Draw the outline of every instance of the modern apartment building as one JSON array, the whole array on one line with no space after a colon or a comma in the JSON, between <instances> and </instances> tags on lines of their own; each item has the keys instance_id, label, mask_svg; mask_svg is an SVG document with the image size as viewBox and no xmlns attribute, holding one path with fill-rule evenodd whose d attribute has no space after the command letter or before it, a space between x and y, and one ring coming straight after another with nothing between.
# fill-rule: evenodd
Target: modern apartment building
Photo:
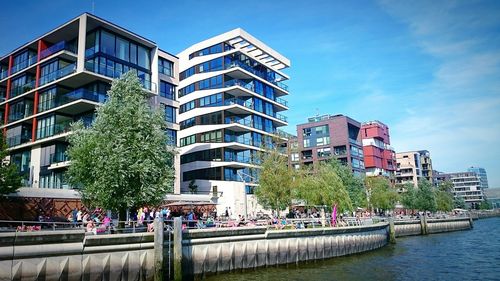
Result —
<instances>
[{"instance_id":1,"label":"modern apartment building","mask_svg":"<svg viewBox=\"0 0 500 281\"><path fill-rule=\"evenodd\" d=\"M376 120L363 123L361 127L361 133L363 148L366 176L382 176L393 179L395 175L396 165L396 156L394 150L390 145L390 138L388 126L381 122Z\"/></svg>"},{"instance_id":2,"label":"modern apartment building","mask_svg":"<svg viewBox=\"0 0 500 281\"><path fill-rule=\"evenodd\" d=\"M450 173L444 174L447 180L451 181L453 184L453 192L454 196L459 198L463 198L468 207L473 208L477 208L480 203L484 200L484 195L483 190L481 186L480 176L474 172L459 172L455 173Z\"/></svg>"},{"instance_id":3,"label":"modern apartment building","mask_svg":"<svg viewBox=\"0 0 500 281\"><path fill-rule=\"evenodd\" d=\"M31 188L43 188L66 189L70 188L65 182L64 174L70 162L65 153L67 147L66 136L71 133L68 128L71 122L82 120L87 125L93 122L96 106L105 101L111 80L130 70L135 71L145 89L150 95L152 105L164 108L168 128L167 133L175 146L177 132L179 128L176 118L179 104L176 100L176 89L178 82L178 58L160 49L156 43L114 24L89 14L85 13L25 44L0 58L0 120L9 148L11 161L17 164L24 176L24 186ZM177 183L174 190L181 191Z\"/></svg>"},{"instance_id":4,"label":"modern apartment building","mask_svg":"<svg viewBox=\"0 0 500 281\"><path fill-rule=\"evenodd\" d=\"M487 174L485 169L480 167L470 167L469 169L468 167L468 172L474 172L478 175L480 179L481 189L486 189L489 187L488 183Z\"/></svg>"},{"instance_id":5,"label":"modern apartment building","mask_svg":"<svg viewBox=\"0 0 500 281\"><path fill-rule=\"evenodd\" d=\"M178 120L181 128L178 134L181 158L181 192L188 192L190 182L196 183L198 193L211 193L218 194L218 211L223 212L230 207L233 214L250 214L256 210L256 204L252 195L258 173L257 153L265 147L273 146L273 138L279 138L277 128L287 125L287 118L281 113L289 108L283 97L289 94L288 87L282 82L290 77L281 71L290 66L289 60L242 29L235 29L196 44L178 54L179 60L180 76L178 98L180 104Z\"/></svg>"},{"instance_id":6,"label":"modern apartment building","mask_svg":"<svg viewBox=\"0 0 500 281\"><path fill-rule=\"evenodd\" d=\"M429 151L425 150L419 150L421 151L400 152L396 154L397 169L396 172L396 184L402 184L410 182L416 187L418 187L418 181L423 178L427 179L429 182L433 183L432 162Z\"/></svg>"},{"instance_id":7,"label":"modern apartment building","mask_svg":"<svg viewBox=\"0 0 500 281\"><path fill-rule=\"evenodd\" d=\"M363 149L361 138L361 124L357 121L349 117L342 115L324 115L309 118L307 123L297 125L297 133L298 151L291 154L291 161L296 163L298 158L300 165L312 165L334 157L344 164L350 166L355 174L360 175L365 175L365 167Z\"/></svg>"}]
</instances>

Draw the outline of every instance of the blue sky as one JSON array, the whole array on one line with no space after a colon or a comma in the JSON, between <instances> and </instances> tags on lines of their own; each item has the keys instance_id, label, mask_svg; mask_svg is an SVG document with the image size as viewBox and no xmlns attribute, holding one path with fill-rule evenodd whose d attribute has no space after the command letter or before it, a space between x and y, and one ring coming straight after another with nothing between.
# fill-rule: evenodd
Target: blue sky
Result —
<instances>
[{"instance_id":1,"label":"blue sky","mask_svg":"<svg viewBox=\"0 0 500 281\"><path fill-rule=\"evenodd\" d=\"M286 71L292 78L287 84L291 88L288 131L294 133L296 124L305 122L307 117L317 114L340 113L350 116L359 121L378 119L390 126L393 147L398 151L428 149L431 153L435 169L447 172L461 171L472 165L486 167L491 187L500 187L500 165L496 162L500 157L500 10L500 1L274 1L216 1L177 1L113 1L95 0L95 14L155 41L164 49L174 54L199 41L237 27L243 28L290 59L293 66ZM0 19L0 54L5 54L20 45L86 11L92 12L92 0L47 0L43 1L9 1L1 5L5 12Z\"/></svg>"}]
</instances>

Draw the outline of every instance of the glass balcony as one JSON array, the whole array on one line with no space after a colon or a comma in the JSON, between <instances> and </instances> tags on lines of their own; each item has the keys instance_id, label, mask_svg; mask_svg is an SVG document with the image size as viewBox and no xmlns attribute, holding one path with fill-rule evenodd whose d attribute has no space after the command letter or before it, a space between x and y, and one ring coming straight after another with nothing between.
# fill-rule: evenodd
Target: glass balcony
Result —
<instances>
[{"instance_id":1,"label":"glass balcony","mask_svg":"<svg viewBox=\"0 0 500 281\"><path fill-rule=\"evenodd\" d=\"M252 159L249 157L234 155L235 154L227 155L227 153L224 157L224 161L231 162L238 162L243 163L250 164L252 163Z\"/></svg>"},{"instance_id":2,"label":"glass balcony","mask_svg":"<svg viewBox=\"0 0 500 281\"><path fill-rule=\"evenodd\" d=\"M5 71L1 71L0 74L0 80L1 80L7 77L8 75L8 70L3 70Z\"/></svg>"},{"instance_id":3,"label":"glass balcony","mask_svg":"<svg viewBox=\"0 0 500 281\"><path fill-rule=\"evenodd\" d=\"M60 41L52 46L40 52L40 60L41 60L49 56L62 50L66 50L72 52L72 53L76 53L76 49L75 45L71 45L64 41Z\"/></svg>"},{"instance_id":4,"label":"glass balcony","mask_svg":"<svg viewBox=\"0 0 500 281\"><path fill-rule=\"evenodd\" d=\"M8 121L11 122L12 122L23 119L27 117L31 116L33 111L32 110L29 112L16 112L14 113L10 112L8 116Z\"/></svg>"},{"instance_id":5,"label":"glass balcony","mask_svg":"<svg viewBox=\"0 0 500 281\"><path fill-rule=\"evenodd\" d=\"M52 164L64 162L69 161L69 159L66 153L64 152L57 152L50 155L50 164Z\"/></svg>"},{"instance_id":6,"label":"glass balcony","mask_svg":"<svg viewBox=\"0 0 500 281\"><path fill-rule=\"evenodd\" d=\"M287 122L287 117L281 114L277 113L276 114L275 112L274 117L284 122Z\"/></svg>"},{"instance_id":7,"label":"glass balcony","mask_svg":"<svg viewBox=\"0 0 500 281\"><path fill-rule=\"evenodd\" d=\"M43 103L39 103L38 108L38 112L42 112L57 107L67 104L80 99L101 103L104 103L107 98L107 94L87 90L85 89L77 89L70 92L56 97Z\"/></svg>"},{"instance_id":8,"label":"glass balcony","mask_svg":"<svg viewBox=\"0 0 500 281\"><path fill-rule=\"evenodd\" d=\"M59 122L52 125L47 126L43 127L37 129L37 139L42 139L69 132L70 128L70 124L74 121L70 120L66 120L68 121Z\"/></svg>"},{"instance_id":9,"label":"glass balcony","mask_svg":"<svg viewBox=\"0 0 500 281\"><path fill-rule=\"evenodd\" d=\"M89 71L109 77L115 79L119 78L127 71L119 71L115 68L114 67L110 67L104 64L100 64L96 65L91 61L87 61L85 64L85 68L88 72ZM157 92L157 85L156 83L151 81L144 78L138 77L143 88L144 88L153 92ZM130 70L135 70L132 68L130 68Z\"/></svg>"},{"instance_id":10,"label":"glass balcony","mask_svg":"<svg viewBox=\"0 0 500 281\"><path fill-rule=\"evenodd\" d=\"M243 136L227 135L224 136L224 141L227 142L235 142L247 145L253 145L253 142L251 138Z\"/></svg>"},{"instance_id":11,"label":"glass balcony","mask_svg":"<svg viewBox=\"0 0 500 281\"><path fill-rule=\"evenodd\" d=\"M24 69L36 63L37 61L37 56L35 55L23 61L18 64L13 66L11 69L11 75Z\"/></svg>"},{"instance_id":12,"label":"glass balcony","mask_svg":"<svg viewBox=\"0 0 500 281\"><path fill-rule=\"evenodd\" d=\"M253 124L252 120L245 119L232 117L226 117L225 120L225 124L231 124L236 123L234 124L239 124L250 127L254 127Z\"/></svg>"},{"instance_id":13,"label":"glass balcony","mask_svg":"<svg viewBox=\"0 0 500 281\"><path fill-rule=\"evenodd\" d=\"M31 140L31 133L27 134L26 134L9 137L6 140L7 145L10 147L11 147L25 143L30 142Z\"/></svg>"},{"instance_id":14,"label":"glass balcony","mask_svg":"<svg viewBox=\"0 0 500 281\"><path fill-rule=\"evenodd\" d=\"M232 79L234 80L226 81L224 84L225 87L239 86L249 90L258 94L259 93L255 92L254 84L251 82L246 82L242 80L238 79ZM277 97L275 97L274 100L275 101L280 104L288 107L288 105L287 101L281 98ZM263 96L260 94L259 94L259 95Z\"/></svg>"},{"instance_id":15,"label":"glass balcony","mask_svg":"<svg viewBox=\"0 0 500 281\"><path fill-rule=\"evenodd\" d=\"M270 77L267 73L260 71L256 70L248 65L242 62L233 60L231 63L225 65L225 69L229 69L237 67L243 68L245 70L259 77L264 79L269 82L277 86L283 90L288 92L288 86L282 82L274 81L272 77Z\"/></svg>"},{"instance_id":16,"label":"glass balcony","mask_svg":"<svg viewBox=\"0 0 500 281\"><path fill-rule=\"evenodd\" d=\"M35 88L35 85L36 81L34 80L32 81L27 83L23 85L15 87L12 88L10 94L10 98L23 94Z\"/></svg>"},{"instance_id":17,"label":"glass balcony","mask_svg":"<svg viewBox=\"0 0 500 281\"><path fill-rule=\"evenodd\" d=\"M40 78L40 85L43 85L56 80L75 72L76 70L76 64L72 63L51 73L45 75L41 77Z\"/></svg>"}]
</instances>

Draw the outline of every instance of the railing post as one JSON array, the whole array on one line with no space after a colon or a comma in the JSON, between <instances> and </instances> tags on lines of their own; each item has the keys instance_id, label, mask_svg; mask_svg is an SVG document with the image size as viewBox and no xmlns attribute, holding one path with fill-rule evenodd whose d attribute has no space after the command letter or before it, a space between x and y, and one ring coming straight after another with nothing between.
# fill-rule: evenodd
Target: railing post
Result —
<instances>
[{"instance_id":1,"label":"railing post","mask_svg":"<svg viewBox=\"0 0 500 281\"><path fill-rule=\"evenodd\" d=\"M173 258L174 280L177 281L181 281L183 276L182 275L182 222L181 217L175 217L174 219L173 236L174 241L173 242Z\"/></svg>"},{"instance_id":2,"label":"railing post","mask_svg":"<svg viewBox=\"0 0 500 281\"><path fill-rule=\"evenodd\" d=\"M154 279L156 281L162 281L164 276L163 271L163 256L164 234L164 224L162 218L156 218L154 221L154 270L155 268Z\"/></svg>"}]
</instances>

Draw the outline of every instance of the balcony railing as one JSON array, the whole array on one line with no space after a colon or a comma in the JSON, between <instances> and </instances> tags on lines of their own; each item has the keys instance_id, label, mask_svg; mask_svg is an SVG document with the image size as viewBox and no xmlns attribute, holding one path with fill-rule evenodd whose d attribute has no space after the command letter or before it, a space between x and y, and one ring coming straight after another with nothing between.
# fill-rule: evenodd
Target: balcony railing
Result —
<instances>
[{"instance_id":1,"label":"balcony railing","mask_svg":"<svg viewBox=\"0 0 500 281\"><path fill-rule=\"evenodd\" d=\"M255 92L255 88L252 82L246 82L242 80L238 79L234 79L232 80L226 81L224 84L225 87L239 86L249 90L256 93L260 95L259 93ZM277 97L276 96L273 100L280 104L285 106L288 107L288 102L285 100L281 98Z\"/></svg>"},{"instance_id":2,"label":"balcony railing","mask_svg":"<svg viewBox=\"0 0 500 281\"><path fill-rule=\"evenodd\" d=\"M88 62L88 60L85 64L85 69L89 71L109 77L114 79L119 78L125 73L123 72L117 71L116 69L112 67L108 67L107 65L103 64L98 64L96 68L93 67L95 66L93 62ZM142 86L144 88L153 92L157 92L157 85L156 83L149 80L143 79L145 78L138 77ZM133 68L130 69L133 70Z\"/></svg>"},{"instance_id":3,"label":"balcony railing","mask_svg":"<svg viewBox=\"0 0 500 281\"><path fill-rule=\"evenodd\" d=\"M37 61L37 56L35 55L19 63L11 68L11 75L36 63Z\"/></svg>"},{"instance_id":4,"label":"balcony railing","mask_svg":"<svg viewBox=\"0 0 500 281\"><path fill-rule=\"evenodd\" d=\"M40 52L40 60L41 60L49 56L62 50L66 50L72 52L72 53L76 53L76 49L75 45L71 45L64 41L60 41L52 46Z\"/></svg>"},{"instance_id":5,"label":"balcony railing","mask_svg":"<svg viewBox=\"0 0 500 281\"><path fill-rule=\"evenodd\" d=\"M84 89L77 89L73 91L62 95L46 101L43 103L39 103L38 108L38 112L42 112L74 101L82 99L100 103L104 103L108 95L101 93L95 92Z\"/></svg>"},{"instance_id":6,"label":"balcony railing","mask_svg":"<svg viewBox=\"0 0 500 281\"><path fill-rule=\"evenodd\" d=\"M283 115L278 113L274 113L274 117L284 122L287 122L287 117Z\"/></svg>"},{"instance_id":7,"label":"balcony railing","mask_svg":"<svg viewBox=\"0 0 500 281\"><path fill-rule=\"evenodd\" d=\"M240 67L249 72L259 77L264 79L269 82L277 86L285 91L288 91L288 86L282 82L274 81L272 77L270 77L267 73L260 71L256 70L253 68L242 62L238 61L232 61L232 62L226 65L225 68L228 69L234 68L236 67Z\"/></svg>"},{"instance_id":8,"label":"balcony railing","mask_svg":"<svg viewBox=\"0 0 500 281\"><path fill-rule=\"evenodd\" d=\"M12 122L23 119L32 115L33 111L32 108L30 111L29 109L24 112L10 112L8 116L8 121L11 122Z\"/></svg>"},{"instance_id":9,"label":"balcony railing","mask_svg":"<svg viewBox=\"0 0 500 281\"><path fill-rule=\"evenodd\" d=\"M253 163L252 158L248 157L233 155L225 155L224 160L224 161L229 162L236 162L249 164Z\"/></svg>"},{"instance_id":10,"label":"balcony railing","mask_svg":"<svg viewBox=\"0 0 500 281\"><path fill-rule=\"evenodd\" d=\"M10 147L22 144L31 141L31 132L28 136L28 134L20 135L9 137L6 140L7 145Z\"/></svg>"},{"instance_id":11,"label":"balcony railing","mask_svg":"<svg viewBox=\"0 0 500 281\"><path fill-rule=\"evenodd\" d=\"M54 124L54 125L42 127L37 129L37 139L42 139L54 136L60 134L68 132L70 128L70 124L74 121L70 120L67 120L69 121L65 121Z\"/></svg>"},{"instance_id":12,"label":"balcony railing","mask_svg":"<svg viewBox=\"0 0 500 281\"><path fill-rule=\"evenodd\" d=\"M36 81L34 80L23 85L15 87L12 88L10 94L10 98L23 94L35 88L35 85Z\"/></svg>"},{"instance_id":13,"label":"balcony railing","mask_svg":"<svg viewBox=\"0 0 500 281\"><path fill-rule=\"evenodd\" d=\"M69 159L66 153L64 152L58 152L50 155L50 164L52 164L64 162L69 161Z\"/></svg>"},{"instance_id":14,"label":"balcony railing","mask_svg":"<svg viewBox=\"0 0 500 281\"><path fill-rule=\"evenodd\" d=\"M76 65L77 64L73 63L66 66L55 71L40 77L40 85L43 85L56 80L75 72L76 70Z\"/></svg>"}]
</instances>

